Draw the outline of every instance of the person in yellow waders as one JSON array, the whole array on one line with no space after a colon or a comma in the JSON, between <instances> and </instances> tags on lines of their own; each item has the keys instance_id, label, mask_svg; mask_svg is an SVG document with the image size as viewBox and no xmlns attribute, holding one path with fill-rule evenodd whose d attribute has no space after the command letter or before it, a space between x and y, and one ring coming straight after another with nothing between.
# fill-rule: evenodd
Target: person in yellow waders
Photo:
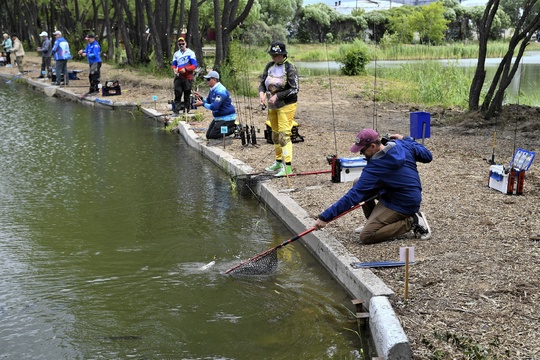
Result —
<instances>
[{"instance_id":1,"label":"person in yellow waders","mask_svg":"<svg viewBox=\"0 0 540 360\"><path fill-rule=\"evenodd\" d=\"M276 177L284 176L292 173L292 161L293 155L291 137L294 116L296 111L299 86L298 73L296 67L288 60L286 46L284 43L276 41L272 43L268 52L273 59L266 66L263 72L259 89L260 101L261 105L268 103L268 117L270 121L275 152L275 160L273 164L266 168L267 171L277 171Z\"/></svg>"}]
</instances>

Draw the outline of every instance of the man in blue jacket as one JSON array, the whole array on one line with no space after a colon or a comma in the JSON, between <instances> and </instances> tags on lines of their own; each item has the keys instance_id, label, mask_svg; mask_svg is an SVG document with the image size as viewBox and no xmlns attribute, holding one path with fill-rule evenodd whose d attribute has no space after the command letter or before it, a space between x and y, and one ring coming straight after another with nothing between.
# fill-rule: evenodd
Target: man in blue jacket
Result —
<instances>
[{"instance_id":1,"label":"man in blue jacket","mask_svg":"<svg viewBox=\"0 0 540 360\"><path fill-rule=\"evenodd\" d=\"M95 35L91 33L84 38L89 42L84 50L79 50L78 54L83 57L87 57L89 64L89 79L90 85L89 94L95 93L99 92L100 75L100 71L102 63L100 55L101 49L99 43L95 39Z\"/></svg>"},{"instance_id":2,"label":"man in blue jacket","mask_svg":"<svg viewBox=\"0 0 540 360\"><path fill-rule=\"evenodd\" d=\"M415 237L426 240L431 237L431 231L424 214L419 211L422 198L422 188L416 162L427 163L432 162L432 155L430 151L410 137L395 134L390 136L391 140L383 144L379 138L378 133L372 129L364 129L357 135L355 143L349 150L355 153L359 152L366 157L367 163L360 176L351 189L339 200L320 214L315 224L316 229L321 229L331 220L340 214L361 202L375 195L379 198L378 202L372 201L365 204L363 208L367 220L363 228L359 228L361 242L365 244L373 244L388 240L413 230Z\"/></svg>"},{"instance_id":3,"label":"man in blue jacket","mask_svg":"<svg viewBox=\"0 0 540 360\"><path fill-rule=\"evenodd\" d=\"M203 106L207 109L211 110L214 118L211 123L206 133L206 139L221 139L224 135L227 136L233 134L236 127L235 121L236 119L236 111L232 102L229 91L219 82L220 76L216 71L211 71L206 75L204 77L210 89L208 97L206 99L202 98L198 92L194 92L194 94L197 99L194 106ZM227 134L221 133L221 127L226 125L227 129Z\"/></svg>"},{"instance_id":4,"label":"man in blue jacket","mask_svg":"<svg viewBox=\"0 0 540 360\"><path fill-rule=\"evenodd\" d=\"M56 37L52 51L56 63L55 68L56 72L56 76L55 85L60 85L62 80L65 80L65 85L69 85L69 77L67 67L67 63L72 57L70 51L69 45L65 38L62 35L61 31L56 31L52 34Z\"/></svg>"}]
</instances>

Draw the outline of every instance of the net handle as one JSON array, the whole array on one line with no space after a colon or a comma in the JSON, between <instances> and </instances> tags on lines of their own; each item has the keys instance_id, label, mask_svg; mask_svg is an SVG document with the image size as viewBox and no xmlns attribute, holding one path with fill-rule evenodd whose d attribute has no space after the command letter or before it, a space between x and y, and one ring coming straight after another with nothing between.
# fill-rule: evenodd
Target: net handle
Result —
<instances>
[{"instance_id":1,"label":"net handle","mask_svg":"<svg viewBox=\"0 0 540 360\"><path fill-rule=\"evenodd\" d=\"M271 252L276 250L290 243L295 241L308 234L318 229L314 226L300 233L278 245L242 262L234 267L226 271L225 274L228 274L233 271L247 263L258 259L266 255ZM333 221L364 205L368 202L375 200L379 195L375 195L365 200L336 216L327 222L328 223Z\"/></svg>"}]
</instances>

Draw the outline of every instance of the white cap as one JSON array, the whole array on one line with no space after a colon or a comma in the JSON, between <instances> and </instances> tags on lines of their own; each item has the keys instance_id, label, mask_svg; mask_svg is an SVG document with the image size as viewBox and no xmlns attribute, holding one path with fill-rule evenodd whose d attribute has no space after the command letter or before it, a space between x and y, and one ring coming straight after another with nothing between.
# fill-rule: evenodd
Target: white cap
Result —
<instances>
[{"instance_id":1,"label":"white cap","mask_svg":"<svg viewBox=\"0 0 540 360\"><path fill-rule=\"evenodd\" d=\"M220 79L219 73L215 71L211 71L206 75L204 77L205 79L214 78L218 80Z\"/></svg>"},{"instance_id":2,"label":"white cap","mask_svg":"<svg viewBox=\"0 0 540 360\"><path fill-rule=\"evenodd\" d=\"M62 35L61 31L58 31L58 30L54 32L53 35Z\"/></svg>"},{"instance_id":3,"label":"white cap","mask_svg":"<svg viewBox=\"0 0 540 360\"><path fill-rule=\"evenodd\" d=\"M39 36L48 36L48 33L44 31L40 33Z\"/></svg>"}]
</instances>

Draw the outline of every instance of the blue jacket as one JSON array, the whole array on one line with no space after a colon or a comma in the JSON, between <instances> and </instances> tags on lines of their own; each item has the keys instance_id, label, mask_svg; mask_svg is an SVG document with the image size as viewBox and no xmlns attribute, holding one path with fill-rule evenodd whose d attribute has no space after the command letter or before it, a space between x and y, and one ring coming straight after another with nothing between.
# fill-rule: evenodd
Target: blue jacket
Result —
<instances>
[{"instance_id":1,"label":"blue jacket","mask_svg":"<svg viewBox=\"0 0 540 360\"><path fill-rule=\"evenodd\" d=\"M85 50L84 51L88 60L89 64L96 63L100 63L102 62L100 56L101 49L99 44L95 39L93 43L88 42L88 43Z\"/></svg>"},{"instance_id":2,"label":"blue jacket","mask_svg":"<svg viewBox=\"0 0 540 360\"><path fill-rule=\"evenodd\" d=\"M221 83L217 83L210 91L208 96L206 99L202 99L203 103L203 106L207 109L211 110L214 118L214 120L218 120L227 121L236 119L236 112L233 104L231 99L229 91Z\"/></svg>"},{"instance_id":3,"label":"blue jacket","mask_svg":"<svg viewBox=\"0 0 540 360\"><path fill-rule=\"evenodd\" d=\"M66 41L64 37L58 37L60 38L56 39L53 47L52 52L54 55L54 59L55 61L62 60L68 60L72 59L72 57L70 51L68 42Z\"/></svg>"},{"instance_id":4,"label":"blue jacket","mask_svg":"<svg viewBox=\"0 0 540 360\"><path fill-rule=\"evenodd\" d=\"M428 163L432 161L432 154L426 148L409 137L404 137L403 140L397 140L389 142L384 149L371 158L363 170L359 179L345 195L334 204L325 210L319 217L322 221L328 221L371 196L379 193L381 201L387 208L406 215L412 215L420 210L422 188L416 162Z\"/></svg>"}]
</instances>

